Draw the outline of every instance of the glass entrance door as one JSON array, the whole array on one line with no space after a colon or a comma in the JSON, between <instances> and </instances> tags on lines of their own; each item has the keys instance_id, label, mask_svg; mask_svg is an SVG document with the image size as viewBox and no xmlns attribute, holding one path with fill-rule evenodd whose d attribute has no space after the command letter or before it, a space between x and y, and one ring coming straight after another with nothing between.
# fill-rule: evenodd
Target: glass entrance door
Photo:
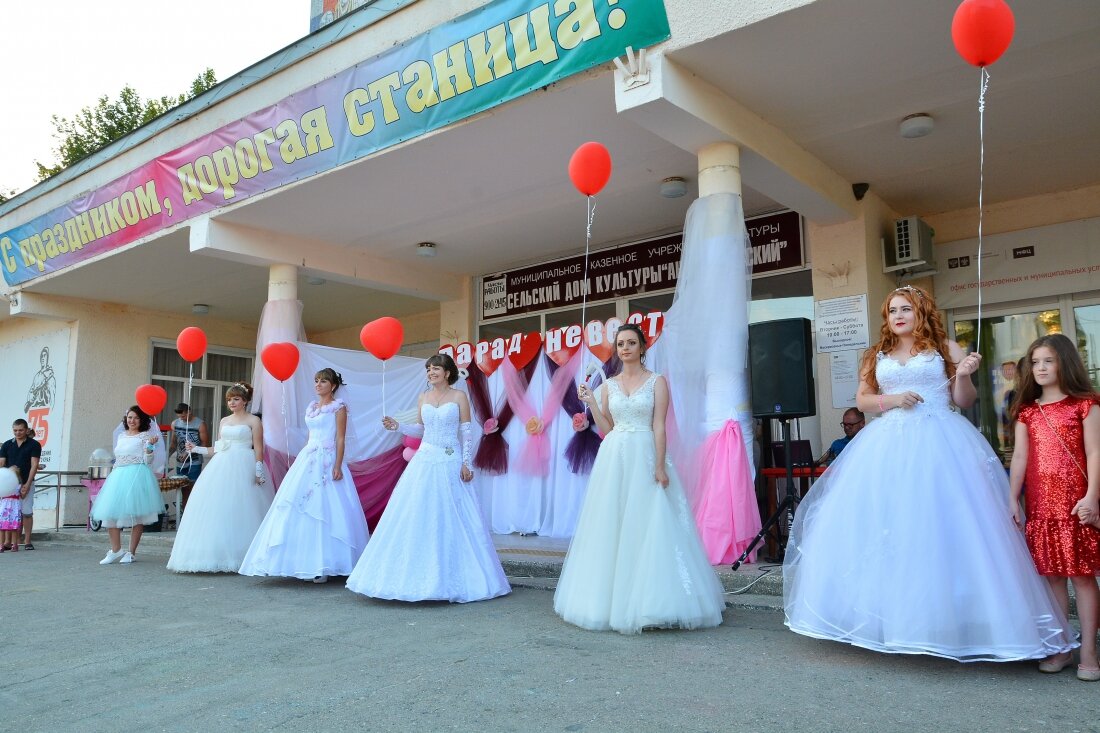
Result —
<instances>
[{"instance_id":1,"label":"glass entrance door","mask_svg":"<svg viewBox=\"0 0 1100 733\"><path fill-rule=\"evenodd\" d=\"M1044 335L1062 332L1061 308L1053 308L1019 313L984 315L981 322L981 344L982 366L975 379L978 395L975 405L963 412L979 429L1006 463L1012 455L1013 429L1008 418L1008 408L1015 393L1014 386L1019 363L1033 340ZM976 344L976 319L961 318L953 322L954 339L968 352L974 351ZM1097 310L1093 317L1100 323L1100 306L1094 306ZM1095 336L1100 340L1100 327Z\"/></svg>"}]
</instances>

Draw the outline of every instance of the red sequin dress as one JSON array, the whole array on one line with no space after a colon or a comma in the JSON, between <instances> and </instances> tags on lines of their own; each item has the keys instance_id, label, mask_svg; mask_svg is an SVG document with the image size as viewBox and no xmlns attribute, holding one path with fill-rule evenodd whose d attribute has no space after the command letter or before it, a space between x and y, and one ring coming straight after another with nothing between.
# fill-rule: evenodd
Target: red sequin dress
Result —
<instances>
[{"instance_id":1,"label":"red sequin dress","mask_svg":"<svg viewBox=\"0 0 1100 733\"><path fill-rule=\"evenodd\" d=\"M1034 401L1021 408L1018 419L1028 429L1028 459L1025 477L1026 525L1026 539L1037 569L1041 575L1058 576L1081 576L1100 574L1100 531L1092 527L1081 526L1077 517L1071 514L1073 507L1086 494L1087 482L1080 469L1086 469L1083 434L1083 421L1095 400L1067 397L1039 408Z\"/></svg>"}]
</instances>

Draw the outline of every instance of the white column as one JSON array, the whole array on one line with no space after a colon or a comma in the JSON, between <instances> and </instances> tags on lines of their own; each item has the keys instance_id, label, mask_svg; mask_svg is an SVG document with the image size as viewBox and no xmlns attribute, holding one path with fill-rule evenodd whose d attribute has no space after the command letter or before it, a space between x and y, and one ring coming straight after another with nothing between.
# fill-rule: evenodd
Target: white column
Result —
<instances>
[{"instance_id":1,"label":"white column","mask_svg":"<svg viewBox=\"0 0 1100 733\"><path fill-rule=\"evenodd\" d=\"M741 196L742 188L739 145L727 142L718 142L703 146L698 153L698 186L700 198L717 193L732 193Z\"/></svg>"},{"instance_id":2,"label":"white column","mask_svg":"<svg viewBox=\"0 0 1100 733\"><path fill-rule=\"evenodd\" d=\"M269 282L268 301L285 300L297 300L297 269L294 265L274 264L269 267Z\"/></svg>"}]
</instances>

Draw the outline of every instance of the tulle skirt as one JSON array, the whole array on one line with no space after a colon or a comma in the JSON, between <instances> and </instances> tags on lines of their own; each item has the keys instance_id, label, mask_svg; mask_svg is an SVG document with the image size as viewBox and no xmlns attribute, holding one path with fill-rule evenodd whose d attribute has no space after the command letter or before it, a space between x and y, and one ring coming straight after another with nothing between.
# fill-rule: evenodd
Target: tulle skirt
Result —
<instances>
[{"instance_id":1,"label":"tulle skirt","mask_svg":"<svg viewBox=\"0 0 1100 733\"><path fill-rule=\"evenodd\" d=\"M273 491L268 484L258 485L255 480L254 450L249 446L235 446L215 454L199 476L191 493L181 520L167 568L176 572L237 572L254 537L272 503Z\"/></svg>"},{"instance_id":2,"label":"tulle skirt","mask_svg":"<svg viewBox=\"0 0 1100 733\"><path fill-rule=\"evenodd\" d=\"M407 601L441 600L460 603L489 599L507 594L511 590L478 504L473 486L460 480L461 460L457 453L449 454L439 447L424 442L412 459L396 486L369 544L347 582L348 590L374 598Z\"/></svg>"},{"instance_id":3,"label":"tulle skirt","mask_svg":"<svg viewBox=\"0 0 1100 733\"><path fill-rule=\"evenodd\" d=\"M290 577L310 579L320 576L345 576L350 574L368 541L368 531L364 513L348 468L344 465L340 482L332 479L332 449L309 443L298 455L283 481L242 562L239 572L244 575Z\"/></svg>"},{"instance_id":4,"label":"tulle skirt","mask_svg":"<svg viewBox=\"0 0 1100 733\"><path fill-rule=\"evenodd\" d=\"M132 464L114 467L104 482L91 510L91 518L110 528L121 528L149 524L157 521L165 506L156 477L146 464Z\"/></svg>"},{"instance_id":5,"label":"tulle skirt","mask_svg":"<svg viewBox=\"0 0 1100 733\"><path fill-rule=\"evenodd\" d=\"M1008 487L1005 471L983 437L961 415L945 410L933 413L891 412L867 425L814 486L798 508L787 547L784 571L786 623L793 631L812 637L841 641L881 652L927 654L963 661L1005 661L1038 658L1075 648L1072 631L1044 580L1037 575L1021 531L1017 529L1008 511Z\"/></svg>"},{"instance_id":6,"label":"tulle skirt","mask_svg":"<svg viewBox=\"0 0 1100 733\"><path fill-rule=\"evenodd\" d=\"M613 430L602 443L593 467L585 500L554 596L554 609L565 621L590 630L610 630L635 634L647 627L693 629L720 625L724 608L723 589L703 550L689 507L675 472L669 469L670 485L664 490L654 481L654 440L652 432Z\"/></svg>"}]
</instances>

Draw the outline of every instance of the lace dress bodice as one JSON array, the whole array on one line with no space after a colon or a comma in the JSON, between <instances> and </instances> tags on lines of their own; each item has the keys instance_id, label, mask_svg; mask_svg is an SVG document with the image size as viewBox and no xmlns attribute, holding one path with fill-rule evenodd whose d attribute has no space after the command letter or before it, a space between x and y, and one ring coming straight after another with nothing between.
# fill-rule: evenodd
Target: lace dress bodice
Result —
<instances>
[{"instance_id":1,"label":"lace dress bodice","mask_svg":"<svg viewBox=\"0 0 1100 733\"><path fill-rule=\"evenodd\" d=\"M654 404L654 387L658 374L652 373L646 381L632 393L628 395L623 391L617 379L608 380L608 405L614 424L614 431L635 432L652 432Z\"/></svg>"},{"instance_id":2,"label":"lace dress bodice","mask_svg":"<svg viewBox=\"0 0 1100 733\"><path fill-rule=\"evenodd\" d=\"M926 414L951 412L951 400L944 361L940 354L933 352L924 352L913 356L904 364L880 352L877 356L876 375L882 394L887 395L911 391L921 395L924 401L909 410L888 410L883 417L899 417L904 414Z\"/></svg>"},{"instance_id":3,"label":"lace dress bodice","mask_svg":"<svg viewBox=\"0 0 1100 733\"><path fill-rule=\"evenodd\" d=\"M446 449L450 448L456 452L460 452L460 445L458 433L460 413L458 404L452 402L436 407L426 403L422 406L421 417L424 427L423 442Z\"/></svg>"},{"instance_id":4,"label":"lace dress bodice","mask_svg":"<svg viewBox=\"0 0 1100 733\"><path fill-rule=\"evenodd\" d=\"M221 428L218 441L215 444L215 450L219 452L231 449L246 449L251 450L253 446L253 439L251 427L248 425L225 425Z\"/></svg>"},{"instance_id":5,"label":"lace dress bodice","mask_svg":"<svg viewBox=\"0 0 1100 733\"><path fill-rule=\"evenodd\" d=\"M151 438L151 434L147 432L136 435L130 435L124 432L119 434L114 450L116 466L143 464L146 462L146 443Z\"/></svg>"}]
</instances>

